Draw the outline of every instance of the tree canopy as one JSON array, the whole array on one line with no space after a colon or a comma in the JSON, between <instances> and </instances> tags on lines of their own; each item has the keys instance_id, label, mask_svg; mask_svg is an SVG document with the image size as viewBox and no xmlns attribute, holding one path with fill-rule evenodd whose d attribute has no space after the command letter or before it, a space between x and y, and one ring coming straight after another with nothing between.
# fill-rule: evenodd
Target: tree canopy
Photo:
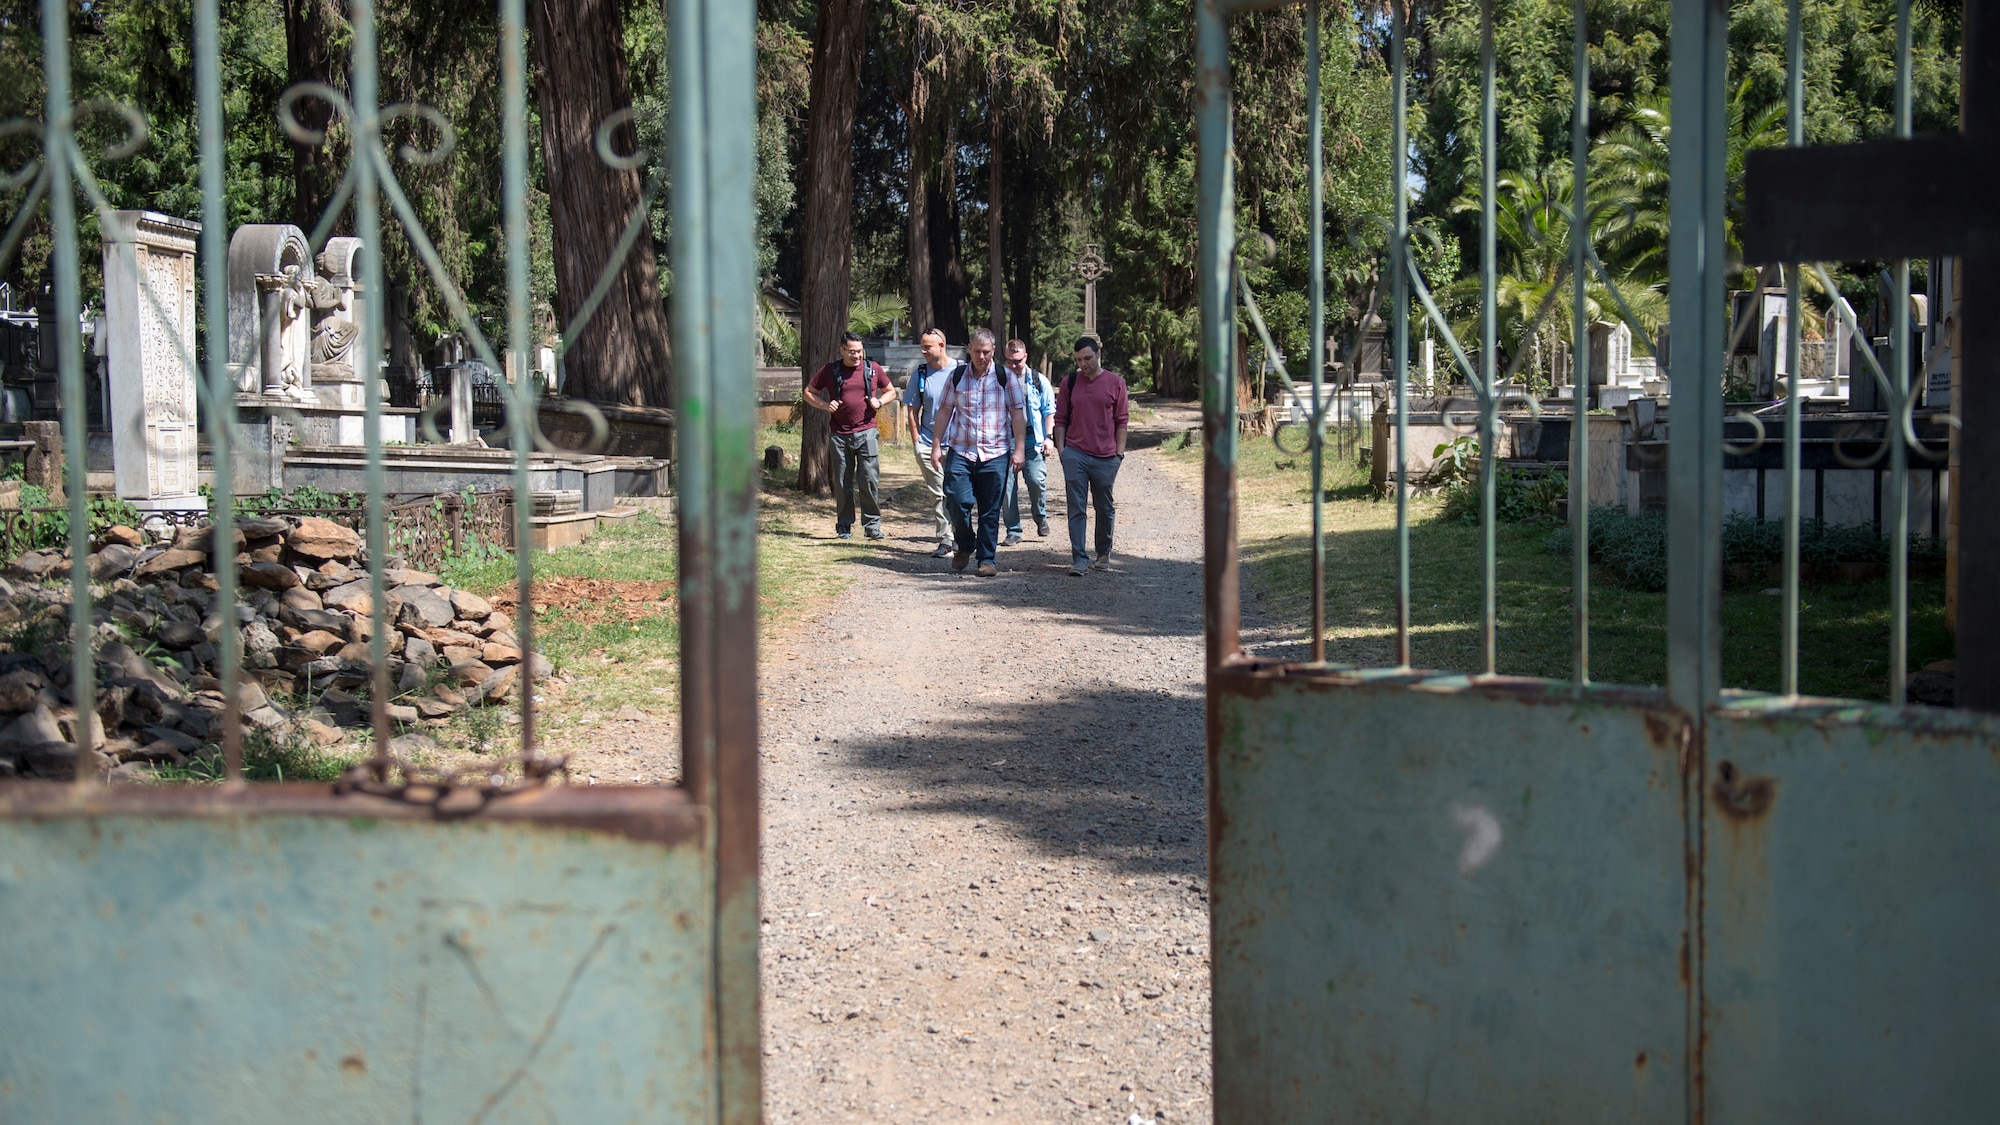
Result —
<instances>
[{"instance_id":1,"label":"tree canopy","mask_svg":"<svg viewBox=\"0 0 2000 1125\"><path fill-rule=\"evenodd\" d=\"M867 5L847 183L819 198L852 202L852 293L963 338L1001 295L1007 333L1029 339L1032 357L1063 356L1082 327L1081 291L1071 267L1086 241L1100 244L1113 273L1099 285L1100 326L1112 365L1170 395L1193 392L1196 350L1192 9L1181 0L894 0ZM457 145L438 165L398 165L413 204L477 317L504 308L498 184L497 26L492 4L475 0L380 0L385 92L437 107L456 129ZM1637 311L1664 291L1669 6L1638 0L1589 0L1591 185L1598 249ZM1516 347L1567 231L1571 10L1561 0L1493 0L1498 51L1503 278ZM1279 254L1249 272L1282 352L1305 350L1304 6L1240 17L1233 28L1240 228L1271 234ZM1452 319L1471 316L1464 280L1476 271L1480 3L1442 0L1408 8L1412 200L1426 276ZM146 116L151 136L140 154L96 167L111 203L193 215L196 201L189 0L96 0L73 5L77 97L126 101ZM1391 211L1387 10L1329 4L1321 7L1325 113L1329 332L1345 338L1364 314L1381 268L1381 221ZM331 5L334 55L345 47L337 0L224 0L231 222L299 220L306 179L276 117L277 97L304 64L287 42L288 23ZM769 285L802 295L805 176L817 1L759 0L759 267ZM1888 133L1893 109L1895 9L1887 0L1805 0L1807 139L1835 143ZM1732 157L1783 138L1784 0L1741 0L1731 6ZM639 145L661 161L667 85L665 25L657 2L616 0L615 11ZM1912 63L1916 128L1954 129L1958 102L1957 13L1931 4L1917 8ZM39 29L33 0L0 0L0 118L40 116ZM534 180L535 299L553 329L560 233L551 222L538 120ZM411 278L419 334L449 329L447 310L401 238L392 238L384 260ZM5 271L20 292L38 284L49 244L43 220ZM122 120L100 112L82 124L95 152L123 132ZM651 242L664 249L671 187L652 200ZM16 168L33 155L32 136L0 143L0 164ZM11 221L23 195L0 192L0 222ZM427 145L426 124L409 117L395 126Z\"/></svg>"}]
</instances>

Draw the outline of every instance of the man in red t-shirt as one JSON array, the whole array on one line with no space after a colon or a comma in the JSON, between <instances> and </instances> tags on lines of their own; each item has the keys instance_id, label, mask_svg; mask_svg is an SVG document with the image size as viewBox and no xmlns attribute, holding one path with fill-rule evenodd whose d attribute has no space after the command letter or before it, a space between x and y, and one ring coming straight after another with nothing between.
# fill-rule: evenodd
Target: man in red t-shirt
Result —
<instances>
[{"instance_id":1,"label":"man in red t-shirt","mask_svg":"<svg viewBox=\"0 0 2000 1125\"><path fill-rule=\"evenodd\" d=\"M836 535L843 540L851 538L858 492L866 538L877 540L884 539L878 495L879 479L878 433L875 419L877 411L897 394L883 367L866 360L861 336L851 332L844 334L840 360L820 367L804 389L803 398L810 406L829 413L835 493L837 498Z\"/></svg>"},{"instance_id":2,"label":"man in red t-shirt","mask_svg":"<svg viewBox=\"0 0 2000 1125\"><path fill-rule=\"evenodd\" d=\"M1075 349L1076 370L1065 378L1058 394L1053 423L1053 441L1060 449L1067 501L1067 518L1072 550L1071 576L1081 577L1088 569L1106 569L1110 560L1116 509L1112 489L1125 454L1129 413L1128 389L1122 376L1099 367L1098 341L1088 336L1078 339ZM1095 564L1085 552L1086 496L1095 510Z\"/></svg>"}]
</instances>

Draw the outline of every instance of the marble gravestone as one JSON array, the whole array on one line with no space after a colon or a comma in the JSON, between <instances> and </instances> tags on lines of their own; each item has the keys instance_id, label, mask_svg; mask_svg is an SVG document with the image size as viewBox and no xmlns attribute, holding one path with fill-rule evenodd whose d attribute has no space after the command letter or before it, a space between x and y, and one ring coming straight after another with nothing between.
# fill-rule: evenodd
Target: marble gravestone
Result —
<instances>
[{"instance_id":1,"label":"marble gravestone","mask_svg":"<svg viewBox=\"0 0 2000 1125\"><path fill-rule=\"evenodd\" d=\"M129 210L112 212L104 225L103 258L106 299L104 330L116 494L142 510L172 510L206 507L198 492L198 452L195 255L200 223L152 212Z\"/></svg>"},{"instance_id":2,"label":"marble gravestone","mask_svg":"<svg viewBox=\"0 0 2000 1125\"><path fill-rule=\"evenodd\" d=\"M311 252L303 231L290 224L252 224L239 227L231 237L228 254L228 363L240 394L263 395L309 401L312 336L307 288L315 276Z\"/></svg>"},{"instance_id":3,"label":"marble gravestone","mask_svg":"<svg viewBox=\"0 0 2000 1125\"><path fill-rule=\"evenodd\" d=\"M362 245L359 238L339 237L330 239L318 259L319 274L309 286L311 308L318 314L311 336L311 388L321 405L336 409L358 410L364 407L363 373L358 360L362 352L361 337L364 313L358 275Z\"/></svg>"}]
</instances>

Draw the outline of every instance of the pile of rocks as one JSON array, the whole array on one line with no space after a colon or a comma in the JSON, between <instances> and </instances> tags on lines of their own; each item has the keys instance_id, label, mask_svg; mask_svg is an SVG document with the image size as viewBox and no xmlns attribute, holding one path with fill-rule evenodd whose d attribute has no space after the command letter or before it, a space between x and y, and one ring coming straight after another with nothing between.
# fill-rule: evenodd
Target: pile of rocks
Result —
<instances>
[{"instance_id":1,"label":"pile of rocks","mask_svg":"<svg viewBox=\"0 0 2000 1125\"><path fill-rule=\"evenodd\" d=\"M134 528L112 527L85 563L93 582L100 744L108 756L87 766L132 774L161 762L181 762L219 739L224 697L218 671L224 623L217 602L211 529L183 528L169 541L151 544ZM353 530L321 517L242 519L236 529L240 584L237 612L243 649L240 703L246 723L280 735L299 733L325 746L345 737L339 727L367 725L374 601L360 537ZM511 618L479 597L389 557L384 565L387 671L395 694L388 713L399 724L440 724L467 708L505 703L519 691L524 670L540 681L553 672L545 657L523 653ZM72 746L76 713L70 683L68 552L27 552L6 567L0 598L0 775L71 776L77 767Z\"/></svg>"}]
</instances>

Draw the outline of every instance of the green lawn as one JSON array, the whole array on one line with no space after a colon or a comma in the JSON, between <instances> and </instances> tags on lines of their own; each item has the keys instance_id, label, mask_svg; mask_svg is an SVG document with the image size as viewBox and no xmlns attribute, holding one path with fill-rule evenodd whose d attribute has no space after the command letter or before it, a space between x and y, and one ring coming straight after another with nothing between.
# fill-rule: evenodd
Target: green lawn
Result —
<instances>
[{"instance_id":1,"label":"green lawn","mask_svg":"<svg viewBox=\"0 0 2000 1125\"><path fill-rule=\"evenodd\" d=\"M1351 463L1328 469L1326 506L1329 660L1368 665L1393 664L1395 636L1395 503L1370 497L1364 472ZM1305 457L1278 452L1267 439L1246 437L1240 448L1241 548L1259 612L1302 639L1309 616L1310 488ZM1412 662L1417 667L1470 672L1480 670L1481 539L1478 528L1440 517L1438 501L1425 497L1410 502ZM1551 525L1501 524L1496 540L1499 672L1571 679L1575 669L1571 558L1544 549ZM1802 597L1800 683L1804 693L1886 700L1890 620L1886 578L1849 584L1808 584ZM1600 682L1658 685L1665 677L1666 595L1623 587L1599 568L1590 586L1591 679ZM1779 688L1781 598L1763 593L1766 582L1726 589L1723 608L1724 686L1773 691ZM1944 623L1942 577L1922 577L1910 581L1910 669L1952 656L1952 639ZM1202 451L1197 444L1168 454L1197 472Z\"/></svg>"}]
</instances>

